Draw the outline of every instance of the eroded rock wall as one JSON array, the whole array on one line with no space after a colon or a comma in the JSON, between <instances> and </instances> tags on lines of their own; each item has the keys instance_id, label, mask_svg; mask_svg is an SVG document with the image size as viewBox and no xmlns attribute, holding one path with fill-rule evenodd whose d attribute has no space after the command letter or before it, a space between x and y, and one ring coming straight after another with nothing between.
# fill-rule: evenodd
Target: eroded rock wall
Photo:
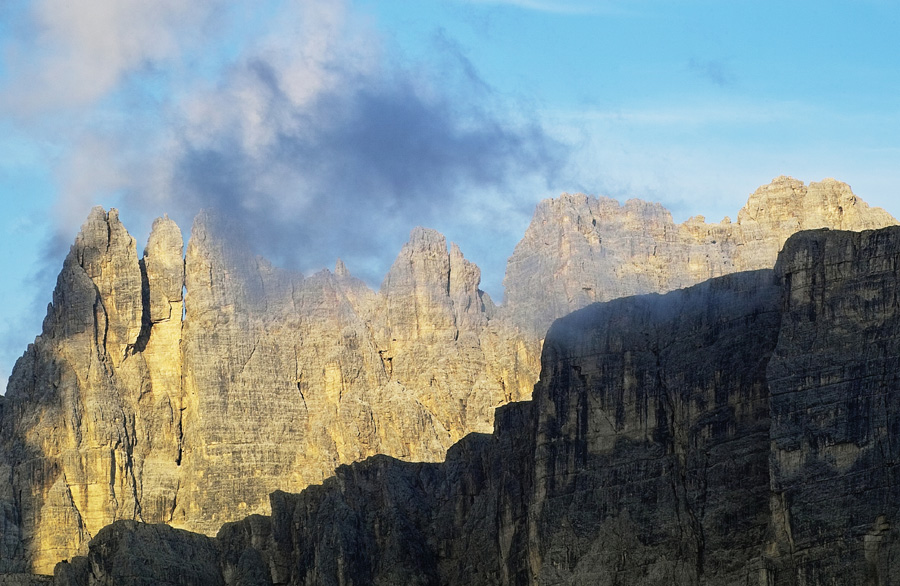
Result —
<instances>
[{"instance_id":1,"label":"eroded rock wall","mask_svg":"<svg viewBox=\"0 0 900 586\"><path fill-rule=\"evenodd\" d=\"M767 535L769 496L768 396L765 378L766 364L778 336L779 292L771 270L732 276L668 295L625 299L586 308L556 323L548 335L541 379L532 402L509 405L499 410L494 436L470 436L452 448L444 464L407 464L380 457L339 469L335 477L298 495L275 494L263 565L276 583L559 584L662 584L733 583L745 579ZM233 560L253 544L251 520L223 529L218 538Z\"/></svg>"},{"instance_id":2,"label":"eroded rock wall","mask_svg":"<svg viewBox=\"0 0 900 586\"><path fill-rule=\"evenodd\" d=\"M885 585L900 582L900 540L898 510L900 503L900 336L900 229L890 228L876 232L803 235L787 242L776 269L784 286L781 333L767 372L771 396L771 489L773 531L768 561L769 584L836 583Z\"/></svg>"},{"instance_id":3,"label":"eroded rock wall","mask_svg":"<svg viewBox=\"0 0 900 586\"><path fill-rule=\"evenodd\" d=\"M806 232L789 239L775 269L740 273L663 295L646 295L593 305L557 321L546 336L541 377L532 400L499 408L494 435L472 434L451 447L444 463L410 463L379 455L338 469L335 476L298 494L273 493L271 516L254 516L223 526L203 563L218 562L219 572L208 584L504 584L695 585L893 584L900 578L896 511L900 502L895 476L900 457L894 442L900 406L894 397L900 372L900 277L900 227L860 233L827 231ZM122 526L117 535L141 537L141 548L167 547L169 536ZM104 539L90 545L94 568L105 567ZM58 575L57 584L77 584L78 574ZM86 565L77 559L65 571Z\"/></svg>"},{"instance_id":4,"label":"eroded rock wall","mask_svg":"<svg viewBox=\"0 0 900 586\"><path fill-rule=\"evenodd\" d=\"M156 222L142 258L116 215L95 209L65 263L43 333L19 362L3 404L3 440L8 449L0 469L11 481L0 488L0 504L3 508L0 571L31 570L48 574L57 561L85 551L86 544L101 528L118 519L133 519L214 534L223 523L269 510L269 493L279 490L297 491L332 475L335 467L381 453L408 460L441 461L448 447L471 431L491 431L494 407L529 395L535 364L523 364L515 352L517 341L501 328L489 326L495 306L478 287L481 272L437 232L417 228L376 293L338 264L334 273L326 271L307 277L280 269L249 253L234 227L209 212L197 217L185 254L179 228L166 218Z\"/></svg>"},{"instance_id":5,"label":"eroded rock wall","mask_svg":"<svg viewBox=\"0 0 900 586\"><path fill-rule=\"evenodd\" d=\"M778 289L770 270L726 276L665 295L622 299L581 310L556 322L549 332L543 358L542 380L535 392L537 423L534 502L530 510L531 533L539 537L532 571L541 583L658 584L737 583L743 581L750 560L758 555L767 530L769 430L766 366L778 334Z\"/></svg>"},{"instance_id":6,"label":"eroded rock wall","mask_svg":"<svg viewBox=\"0 0 900 586\"><path fill-rule=\"evenodd\" d=\"M117 518L164 521L172 503L172 493L164 488L172 483L179 443L179 377L167 371L178 368L176 335L175 358L168 349L146 351L152 327L169 325L160 317L154 325L146 310L150 299L171 298L177 306L181 294L173 295L156 278L151 285L144 265L137 258L134 241L119 221L116 212L94 208L64 263L41 334L17 363L8 387L3 413L2 436L9 482L0 489L20 540L18 551L5 550L0 566L25 568L48 574L56 562L82 550L87 540ZM154 250L153 275L172 269L179 275L181 263L180 235ZM181 311L175 308L174 329L180 329ZM175 226L163 221L166 230Z\"/></svg>"},{"instance_id":7,"label":"eroded rock wall","mask_svg":"<svg viewBox=\"0 0 900 586\"><path fill-rule=\"evenodd\" d=\"M665 291L744 268L770 266L788 233L810 226L865 228L894 222L883 210L870 209L843 184L829 180L807 186L786 177L754 192L735 223L707 224L698 217L678 226L661 206L633 200L625 204L584 196L564 196L540 204L532 224L509 263L506 307L498 307L478 288L481 271L434 230L415 229L376 293L350 274L343 264L307 277L277 268L250 253L235 227L207 212L197 217L185 251L180 229L165 217L155 223L142 257L114 211L93 210L65 263L42 332L17 365L0 407L2 448L0 481L0 571L49 571L56 561L85 551L86 542L117 518L168 524L212 535L225 522L271 511L268 494L276 490L295 492L330 477L336 467L382 453L410 461L442 461L449 447L471 432L491 432L495 407L529 398L538 375L544 329L553 319L594 301L650 291ZM519 551L512 543L530 537L509 533L506 551ZM518 574L525 562L517 560L504 571ZM634 382L628 382L619 393L628 398ZM642 362L628 367L649 376ZM700 425L686 415L681 427Z\"/></svg>"}]
</instances>

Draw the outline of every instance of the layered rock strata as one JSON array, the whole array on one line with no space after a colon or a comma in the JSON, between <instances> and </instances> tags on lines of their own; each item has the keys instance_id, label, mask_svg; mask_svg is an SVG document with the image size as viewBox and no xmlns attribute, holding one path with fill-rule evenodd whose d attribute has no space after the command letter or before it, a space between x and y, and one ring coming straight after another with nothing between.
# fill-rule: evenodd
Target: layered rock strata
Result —
<instances>
[{"instance_id":1,"label":"layered rock strata","mask_svg":"<svg viewBox=\"0 0 900 586\"><path fill-rule=\"evenodd\" d=\"M156 493L173 480L180 427L180 384L170 388L165 382L179 383L179 376L165 377L149 368L155 359L164 360L167 368L179 368L148 343L153 322L145 310L149 300L165 296L163 280L148 281L147 265L135 256L135 242L119 222L116 211L93 210L64 263L42 332L15 366L7 391L1 431L4 450L4 472L10 482L0 484L1 499L10 512L6 519L18 539L5 549L0 565L4 571L31 569L46 574L59 559L71 556L89 538L113 520L121 518L164 520L154 513L170 508L173 496L160 500ZM180 322L180 308L174 318Z\"/></svg>"},{"instance_id":2,"label":"layered rock strata","mask_svg":"<svg viewBox=\"0 0 900 586\"><path fill-rule=\"evenodd\" d=\"M382 453L406 460L441 461L452 444L471 432L490 432L495 407L530 397L538 372L543 330L550 320L597 299L675 288L741 268L770 267L778 248L792 231L811 226L862 228L894 223L882 210L868 208L846 185L830 180L808 186L784 177L754 193L734 224L707 225L697 218L677 226L660 206L633 201L624 204L583 196L565 196L539 204L534 221L508 264L506 306L498 308L479 287L480 271L434 230L415 229L376 293L350 275L344 265L306 277L274 267L249 253L236 228L211 213L197 216L186 250L179 227L165 217L155 223L142 257L114 211L93 210L64 264L42 332L16 366L5 398L0 400L0 488L0 571L50 572L56 562L86 551L86 543L118 518L166 524L212 535L225 522L271 511L268 494L276 490L295 492L331 476L335 467Z\"/></svg>"},{"instance_id":3,"label":"layered rock strata","mask_svg":"<svg viewBox=\"0 0 900 586\"><path fill-rule=\"evenodd\" d=\"M502 584L698 585L891 584L900 580L897 519L900 485L896 481L900 450L893 438L900 424L900 405L894 393L900 374L900 227L860 233L829 231L806 232L787 241L776 268L721 277L687 289L593 305L556 322L548 334L533 400L499 408L494 435L472 434L450 448L445 463L409 463L382 456L339 468L335 476L298 494L273 493L271 516L252 516L221 528L211 550L167 528L143 529L119 522L91 543L88 556L58 567L56 584L77 584L89 565L97 584L128 583L126 574L109 565L108 552L169 547L172 539L192 547L193 564L216 564L218 573L200 584Z\"/></svg>"}]
</instances>

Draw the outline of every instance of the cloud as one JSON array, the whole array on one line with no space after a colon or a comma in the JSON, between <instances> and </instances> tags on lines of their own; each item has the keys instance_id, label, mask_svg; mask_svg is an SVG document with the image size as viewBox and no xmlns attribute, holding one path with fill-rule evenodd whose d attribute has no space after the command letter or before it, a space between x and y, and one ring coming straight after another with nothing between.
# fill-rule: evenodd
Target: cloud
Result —
<instances>
[{"instance_id":1,"label":"cloud","mask_svg":"<svg viewBox=\"0 0 900 586\"><path fill-rule=\"evenodd\" d=\"M16 43L8 47L6 53L9 77L15 80L2 96L4 106L15 111L34 114L54 108L87 106L112 92L133 72L148 68L163 67L176 61L188 47L195 46L221 6L220 0L195 0L191 2L172 0L39 0L31 5L30 18L22 28Z\"/></svg>"},{"instance_id":2,"label":"cloud","mask_svg":"<svg viewBox=\"0 0 900 586\"><path fill-rule=\"evenodd\" d=\"M351 267L362 267L371 281L379 278L385 264L380 258L396 255L398 242L416 224L434 225L440 218L457 213L467 190L511 186L518 177L536 174L552 174L562 155L560 147L547 138L535 123L514 124L496 113L489 104L468 99L464 92L483 93L485 87L469 67L443 73L457 81L428 79L407 70L384 66L357 54L341 59L344 47L320 47L302 47L289 58L283 53L250 55L229 72L227 79L213 92L196 96L186 105L170 167L172 202L193 202L194 206L213 205L244 219L267 253L306 270L333 263L335 256L342 255ZM454 86L459 90L451 95L443 93Z\"/></svg>"},{"instance_id":3,"label":"cloud","mask_svg":"<svg viewBox=\"0 0 900 586\"><path fill-rule=\"evenodd\" d=\"M527 115L508 115L510 105L497 100L462 51L444 32L435 36L440 65L389 62L377 29L345 3L321 0L283 2L258 30L265 32L247 40L217 71L169 77L165 98L157 104L119 98L130 77L144 75L148 66L186 69L195 58L179 17L195 23L208 19L212 1L186 16L178 3L127 2L149 22L138 26L104 3L99 9L114 32L104 33L105 41L85 38L82 14L65 29L62 17L54 21L46 46L73 48L89 82L65 106L79 105L92 121L69 128L69 152L60 168L60 233L69 235L93 203L116 204L126 217L171 214L185 230L199 208L214 208L241 221L260 252L282 264L308 271L331 265L340 255L354 271L377 285L413 225L448 226L450 217L475 219L487 227L504 226L505 217L463 212L484 192L507 201L483 206L496 212L514 209L525 198L532 207L536 189L547 188L568 152ZM69 58L48 53L38 78ZM122 57L105 57L104 45L124 49ZM158 48L145 38L152 33L164 40Z\"/></svg>"}]
</instances>

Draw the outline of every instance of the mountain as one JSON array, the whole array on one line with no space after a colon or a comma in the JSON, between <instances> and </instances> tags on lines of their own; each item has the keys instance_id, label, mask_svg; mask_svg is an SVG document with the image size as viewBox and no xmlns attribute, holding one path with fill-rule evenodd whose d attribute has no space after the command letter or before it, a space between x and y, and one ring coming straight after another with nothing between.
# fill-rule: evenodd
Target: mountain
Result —
<instances>
[{"instance_id":1,"label":"mountain","mask_svg":"<svg viewBox=\"0 0 900 586\"><path fill-rule=\"evenodd\" d=\"M593 302L646 293L671 291L730 273L772 267L786 238L797 231L821 228L852 230L874 229L896 224L896 220L879 208L870 208L844 183L829 179L807 186L793 178L780 176L751 194L745 206L738 213L735 223L727 217L717 224L707 224L702 216L696 216L679 225L674 223L670 213L660 205L633 199L621 204L613 199L576 194L543 201L537 207L532 222L508 262L505 281L506 303L515 324L541 338L553 320Z\"/></svg>"},{"instance_id":2,"label":"mountain","mask_svg":"<svg viewBox=\"0 0 900 586\"><path fill-rule=\"evenodd\" d=\"M350 274L339 260L334 270L306 276L280 269L250 253L237 228L211 212L197 216L186 248L179 228L168 218L157 219L142 257L114 210L93 209L64 263L42 331L17 364L0 407L0 476L10 479L0 487L0 571L51 572L58 561L88 552L88 542L115 520L136 520L214 535L223 524L263 514L278 518L269 494L286 495L329 480L336 467L382 454L412 462L453 461L453 451L481 450L470 434L491 432L496 407L529 399L538 376L544 332L553 320L596 300L675 289L739 270L770 268L783 242L798 229L818 227L865 229L897 223L882 210L869 208L844 184L831 180L808 185L782 176L754 193L734 223L707 224L699 217L679 225L658 205L569 195L539 203L533 222L508 263L505 304L498 306L479 288L480 270L434 230L415 229L376 293ZM512 485L524 482L522 462L500 476ZM474 542L466 547L474 556L491 553ZM522 550L509 542L500 560ZM442 469L438 465L410 464L408 469ZM510 501L503 514L513 515L521 506ZM533 538L513 531L508 539L529 541ZM516 460L498 452L506 466Z\"/></svg>"},{"instance_id":3,"label":"mountain","mask_svg":"<svg viewBox=\"0 0 900 586\"><path fill-rule=\"evenodd\" d=\"M900 227L860 233L824 230L800 233L787 242L774 269L737 273L663 295L651 294L591 305L555 322L545 339L541 376L531 400L498 408L494 434L471 434L450 448L444 463L411 463L381 455L337 469L335 476L298 494L272 493L270 516L253 515L222 527L215 539L158 525L119 521L103 529L90 543L88 554L57 566L55 584L415 584L782 585L805 584L887 585L900 580L897 506L900 501L900 396L895 391L900 381Z\"/></svg>"}]
</instances>

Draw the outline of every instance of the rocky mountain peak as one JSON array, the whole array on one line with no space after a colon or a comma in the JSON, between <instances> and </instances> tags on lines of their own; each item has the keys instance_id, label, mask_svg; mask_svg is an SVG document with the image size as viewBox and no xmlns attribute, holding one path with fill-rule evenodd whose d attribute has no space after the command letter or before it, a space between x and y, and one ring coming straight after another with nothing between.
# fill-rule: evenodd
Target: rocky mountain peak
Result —
<instances>
[{"instance_id":1,"label":"rocky mountain peak","mask_svg":"<svg viewBox=\"0 0 900 586\"><path fill-rule=\"evenodd\" d=\"M154 221L144 254L143 263L149 290L149 320L154 323L171 319L180 319L181 302L183 301L184 273L184 249L182 235L178 226L167 216Z\"/></svg>"},{"instance_id":2,"label":"rocky mountain peak","mask_svg":"<svg viewBox=\"0 0 900 586\"><path fill-rule=\"evenodd\" d=\"M872 229L896 224L896 220L880 208L871 208L851 192L849 185L829 179L807 186L792 177L781 176L752 193L733 224L728 218L716 224L707 224L704 216L695 216L677 226L662 205L632 199L621 205L610 198L566 194L540 203L525 234L508 261L505 280L506 310L516 325L538 336L557 318L593 302L644 293L669 291L729 273L771 267L785 239L799 230L826 227L855 230Z\"/></svg>"},{"instance_id":3,"label":"rocky mountain peak","mask_svg":"<svg viewBox=\"0 0 900 586\"><path fill-rule=\"evenodd\" d=\"M871 208L853 193L849 185L829 177L819 182L812 182L807 186L803 182L787 176L779 176L770 183L757 189L749 198L747 203L738 214L738 223L748 226L758 224L768 231L773 229L780 233L785 229L801 230L825 227L856 230L880 228L897 222L892 216L880 208Z\"/></svg>"},{"instance_id":4,"label":"rocky mountain peak","mask_svg":"<svg viewBox=\"0 0 900 586\"><path fill-rule=\"evenodd\" d=\"M391 331L392 340L402 345L406 341L438 338L448 340L458 336L450 293L451 271L451 258L448 252L445 236L434 230L418 227L412 230L408 243L404 245L382 283L380 291L386 305L386 315L389 320L384 326Z\"/></svg>"},{"instance_id":5,"label":"rocky mountain peak","mask_svg":"<svg viewBox=\"0 0 900 586\"><path fill-rule=\"evenodd\" d=\"M465 258L459 246L455 243L451 243L449 258L450 262L450 278L449 291L452 298L456 298L460 295L469 295L477 292L481 276L481 272L479 267Z\"/></svg>"},{"instance_id":6,"label":"rocky mountain peak","mask_svg":"<svg viewBox=\"0 0 900 586\"><path fill-rule=\"evenodd\" d=\"M700 216L678 225L660 204L569 194L543 201L508 264L506 307L497 308L479 288L480 270L437 231L416 227L376 293L349 273L343 263L309 276L281 269L256 256L225 219L206 211L196 217L186 247L176 223L165 217L155 222L142 258L114 210L93 209L63 265L43 332L16 365L0 415L0 476L11 481L0 485L0 571L28 568L47 573L59 559L85 551L87 542L112 521L134 519L213 534L223 523L270 510L269 494L275 490L297 491L330 477L336 467L382 453L406 460L439 461L453 443L472 432L490 432L496 407L530 397L540 369L539 358L545 329L556 318L591 303L644 292L662 292L747 268L771 267L785 238L802 226L866 227L895 221L882 211L869 208L842 183L829 180L807 185L781 177L749 198L744 222L709 224ZM476 438L456 449L461 454L479 442Z\"/></svg>"},{"instance_id":7,"label":"rocky mountain peak","mask_svg":"<svg viewBox=\"0 0 900 586\"><path fill-rule=\"evenodd\" d=\"M69 311L67 299L78 298L80 302L72 304L81 318L76 321L81 324L97 323L97 341L99 348L107 353L116 366L124 359L128 350L134 346L141 332L143 315L142 288L142 275L136 255L136 243L118 218L118 211L114 208L107 212L100 207L94 207L78 234L67 258L54 295L54 305L61 311ZM71 322L60 313L55 327L65 329ZM57 331L56 336L66 333Z\"/></svg>"},{"instance_id":8,"label":"rocky mountain peak","mask_svg":"<svg viewBox=\"0 0 900 586\"><path fill-rule=\"evenodd\" d=\"M334 275L340 278L352 276L349 271L342 259L338 258L335 264Z\"/></svg>"},{"instance_id":9,"label":"rocky mountain peak","mask_svg":"<svg viewBox=\"0 0 900 586\"><path fill-rule=\"evenodd\" d=\"M595 304L556 321L548 332L533 400L498 408L494 434L472 434L453 445L443 463L407 462L381 455L338 468L332 477L299 493L273 492L270 515L253 515L222 527L214 539L162 526L120 521L101 530L90 543L88 553L56 566L56 585L157 583L177 575L180 582L216 586L243 584L420 584L472 585L577 584L654 586L675 584L689 586L832 584L871 586L899 583L900 531L897 527L900 397L895 391L900 373L900 311L894 302L900 295L900 226L876 231L811 230L789 238L774 268L727 275L662 295L642 295Z\"/></svg>"},{"instance_id":10,"label":"rocky mountain peak","mask_svg":"<svg viewBox=\"0 0 900 586\"><path fill-rule=\"evenodd\" d=\"M450 265L445 237L437 231L417 226L411 232L408 242L404 245L382 283L381 291L388 294L392 291L434 285L442 288L445 293L448 287Z\"/></svg>"}]
</instances>

